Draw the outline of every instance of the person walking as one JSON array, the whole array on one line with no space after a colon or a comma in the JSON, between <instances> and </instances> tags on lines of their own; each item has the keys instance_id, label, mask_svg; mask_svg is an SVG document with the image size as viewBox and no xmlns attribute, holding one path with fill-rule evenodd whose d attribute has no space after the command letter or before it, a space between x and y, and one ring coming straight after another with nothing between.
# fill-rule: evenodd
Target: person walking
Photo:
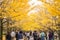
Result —
<instances>
[{"instance_id":1,"label":"person walking","mask_svg":"<svg viewBox=\"0 0 60 40\"><path fill-rule=\"evenodd\" d=\"M14 30L11 32L11 39L14 40L15 38L15 36L16 34Z\"/></svg>"},{"instance_id":2,"label":"person walking","mask_svg":"<svg viewBox=\"0 0 60 40\"><path fill-rule=\"evenodd\" d=\"M16 40L18 40L18 31L16 31Z\"/></svg>"},{"instance_id":3,"label":"person walking","mask_svg":"<svg viewBox=\"0 0 60 40\"><path fill-rule=\"evenodd\" d=\"M27 31L26 34L27 39L29 40L30 38L30 32Z\"/></svg>"},{"instance_id":4,"label":"person walking","mask_svg":"<svg viewBox=\"0 0 60 40\"><path fill-rule=\"evenodd\" d=\"M37 31L34 31L33 34L34 40L38 40L38 38Z\"/></svg>"},{"instance_id":5,"label":"person walking","mask_svg":"<svg viewBox=\"0 0 60 40\"><path fill-rule=\"evenodd\" d=\"M23 40L23 32L21 30L18 34L18 40Z\"/></svg>"},{"instance_id":6,"label":"person walking","mask_svg":"<svg viewBox=\"0 0 60 40\"><path fill-rule=\"evenodd\" d=\"M49 31L49 40L54 40L54 33L51 29L51 31Z\"/></svg>"},{"instance_id":7,"label":"person walking","mask_svg":"<svg viewBox=\"0 0 60 40\"><path fill-rule=\"evenodd\" d=\"M42 32L39 32L38 35L38 40L41 40L41 34L40 33Z\"/></svg>"},{"instance_id":8,"label":"person walking","mask_svg":"<svg viewBox=\"0 0 60 40\"><path fill-rule=\"evenodd\" d=\"M41 35L41 40L45 40L45 34L42 30Z\"/></svg>"},{"instance_id":9,"label":"person walking","mask_svg":"<svg viewBox=\"0 0 60 40\"><path fill-rule=\"evenodd\" d=\"M49 31L47 31L46 34L46 40L49 40Z\"/></svg>"},{"instance_id":10,"label":"person walking","mask_svg":"<svg viewBox=\"0 0 60 40\"><path fill-rule=\"evenodd\" d=\"M11 36L9 31L6 35L6 40L11 40Z\"/></svg>"},{"instance_id":11,"label":"person walking","mask_svg":"<svg viewBox=\"0 0 60 40\"><path fill-rule=\"evenodd\" d=\"M54 40L58 40L58 34L56 30L54 33Z\"/></svg>"},{"instance_id":12,"label":"person walking","mask_svg":"<svg viewBox=\"0 0 60 40\"><path fill-rule=\"evenodd\" d=\"M58 36L59 40L60 40L60 30L58 30Z\"/></svg>"},{"instance_id":13,"label":"person walking","mask_svg":"<svg viewBox=\"0 0 60 40\"><path fill-rule=\"evenodd\" d=\"M30 36L29 40L35 40L33 38L33 34L31 30L30 32Z\"/></svg>"}]
</instances>

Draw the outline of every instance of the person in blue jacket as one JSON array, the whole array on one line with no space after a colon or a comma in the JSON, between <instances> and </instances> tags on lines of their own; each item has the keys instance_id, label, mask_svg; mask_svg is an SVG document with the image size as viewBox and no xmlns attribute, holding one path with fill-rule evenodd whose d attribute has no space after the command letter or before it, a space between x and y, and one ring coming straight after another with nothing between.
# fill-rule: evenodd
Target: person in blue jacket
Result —
<instances>
[{"instance_id":1,"label":"person in blue jacket","mask_svg":"<svg viewBox=\"0 0 60 40\"><path fill-rule=\"evenodd\" d=\"M18 34L18 40L23 40L23 32L21 30Z\"/></svg>"},{"instance_id":2,"label":"person in blue jacket","mask_svg":"<svg viewBox=\"0 0 60 40\"><path fill-rule=\"evenodd\" d=\"M41 40L45 40L45 33L43 31L39 34L41 34Z\"/></svg>"}]
</instances>

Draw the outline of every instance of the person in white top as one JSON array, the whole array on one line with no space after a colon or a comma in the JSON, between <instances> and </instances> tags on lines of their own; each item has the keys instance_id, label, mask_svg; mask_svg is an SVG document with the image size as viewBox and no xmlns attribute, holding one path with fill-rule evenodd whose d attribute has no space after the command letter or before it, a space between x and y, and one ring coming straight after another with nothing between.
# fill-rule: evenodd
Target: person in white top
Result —
<instances>
[{"instance_id":1,"label":"person in white top","mask_svg":"<svg viewBox=\"0 0 60 40\"><path fill-rule=\"evenodd\" d=\"M29 40L30 33L28 32L27 31L26 35L28 39Z\"/></svg>"},{"instance_id":2,"label":"person in white top","mask_svg":"<svg viewBox=\"0 0 60 40\"><path fill-rule=\"evenodd\" d=\"M47 40L49 40L49 32L47 30Z\"/></svg>"},{"instance_id":3,"label":"person in white top","mask_svg":"<svg viewBox=\"0 0 60 40\"><path fill-rule=\"evenodd\" d=\"M33 38L33 34L31 30L30 32L30 36L29 40L35 40Z\"/></svg>"},{"instance_id":4,"label":"person in white top","mask_svg":"<svg viewBox=\"0 0 60 40\"><path fill-rule=\"evenodd\" d=\"M58 33L56 32L54 32L54 38L57 40L58 40Z\"/></svg>"},{"instance_id":5,"label":"person in white top","mask_svg":"<svg viewBox=\"0 0 60 40\"><path fill-rule=\"evenodd\" d=\"M11 34L12 40L14 40L16 34L15 31L12 31Z\"/></svg>"}]
</instances>

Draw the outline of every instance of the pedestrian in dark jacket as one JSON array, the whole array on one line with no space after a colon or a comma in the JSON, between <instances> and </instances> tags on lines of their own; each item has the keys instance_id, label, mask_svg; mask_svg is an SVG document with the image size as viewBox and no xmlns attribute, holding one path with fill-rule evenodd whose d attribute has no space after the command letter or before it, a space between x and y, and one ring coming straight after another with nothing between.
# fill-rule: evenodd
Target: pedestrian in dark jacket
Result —
<instances>
[{"instance_id":1,"label":"pedestrian in dark jacket","mask_svg":"<svg viewBox=\"0 0 60 40\"><path fill-rule=\"evenodd\" d=\"M11 36L9 31L6 35L6 40L11 40Z\"/></svg>"},{"instance_id":2,"label":"pedestrian in dark jacket","mask_svg":"<svg viewBox=\"0 0 60 40\"><path fill-rule=\"evenodd\" d=\"M18 34L18 40L23 40L23 34L21 30Z\"/></svg>"},{"instance_id":3,"label":"pedestrian in dark jacket","mask_svg":"<svg viewBox=\"0 0 60 40\"><path fill-rule=\"evenodd\" d=\"M54 40L54 32L53 31L49 31L49 40Z\"/></svg>"},{"instance_id":4,"label":"pedestrian in dark jacket","mask_svg":"<svg viewBox=\"0 0 60 40\"><path fill-rule=\"evenodd\" d=\"M16 40L18 40L18 32L16 32Z\"/></svg>"},{"instance_id":5,"label":"pedestrian in dark jacket","mask_svg":"<svg viewBox=\"0 0 60 40\"><path fill-rule=\"evenodd\" d=\"M34 40L38 40L37 32L35 30L33 33Z\"/></svg>"}]
</instances>

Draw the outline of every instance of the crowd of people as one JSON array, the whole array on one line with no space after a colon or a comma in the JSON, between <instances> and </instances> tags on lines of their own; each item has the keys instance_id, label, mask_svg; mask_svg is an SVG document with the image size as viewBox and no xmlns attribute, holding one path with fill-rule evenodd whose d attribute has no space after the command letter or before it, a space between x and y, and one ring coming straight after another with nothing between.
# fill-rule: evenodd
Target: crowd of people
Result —
<instances>
[{"instance_id":1,"label":"crowd of people","mask_svg":"<svg viewBox=\"0 0 60 40\"><path fill-rule=\"evenodd\" d=\"M55 32L51 31L51 30L46 32L44 31L35 31L37 30L33 31L25 31L27 32L23 31L19 30L20 31L13 31L15 30L12 31L7 33L6 36L6 40L58 40L58 38L56 37L60 36L56 33L58 32Z\"/></svg>"}]
</instances>

